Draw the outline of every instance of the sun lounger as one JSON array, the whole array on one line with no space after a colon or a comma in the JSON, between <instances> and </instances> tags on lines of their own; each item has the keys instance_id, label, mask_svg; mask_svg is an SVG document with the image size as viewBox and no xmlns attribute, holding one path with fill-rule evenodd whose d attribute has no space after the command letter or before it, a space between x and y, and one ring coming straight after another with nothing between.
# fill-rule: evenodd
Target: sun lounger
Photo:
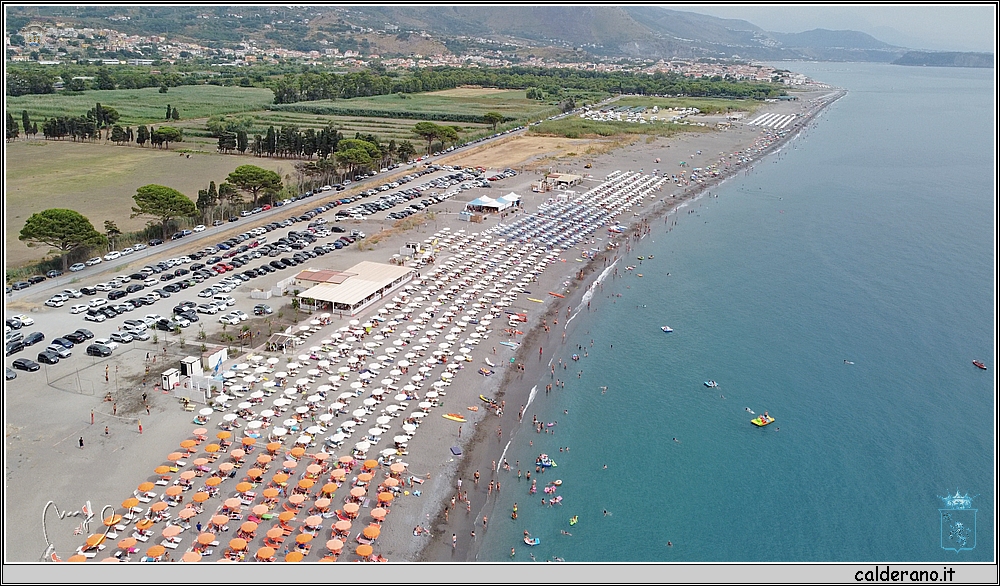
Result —
<instances>
[{"instance_id":1,"label":"sun lounger","mask_svg":"<svg viewBox=\"0 0 1000 586\"><path fill-rule=\"evenodd\" d=\"M134 532L131 536L139 541L146 542L150 539L148 535L142 535L137 532Z\"/></svg>"}]
</instances>

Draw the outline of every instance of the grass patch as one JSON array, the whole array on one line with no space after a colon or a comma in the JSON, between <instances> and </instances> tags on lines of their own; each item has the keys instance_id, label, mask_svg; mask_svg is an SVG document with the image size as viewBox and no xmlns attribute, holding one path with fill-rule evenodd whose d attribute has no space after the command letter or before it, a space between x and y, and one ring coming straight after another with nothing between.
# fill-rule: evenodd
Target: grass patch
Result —
<instances>
[{"instance_id":1,"label":"grass patch","mask_svg":"<svg viewBox=\"0 0 1000 586\"><path fill-rule=\"evenodd\" d=\"M32 120L40 122L47 118L65 115L83 115L97 103L114 108L121 116L119 123L124 126L133 126L141 124L166 123L164 116L167 104L177 108L182 119L201 118L219 114L229 114L260 110L270 105L273 100L273 92L265 88L226 87L211 85L194 85L170 88L169 92L161 94L157 88L150 88L123 90L93 90L76 93L65 92L52 94L6 97L7 110L16 113L27 110Z\"/></svg>"},{"instance_id":2,"label":"grass patch","mask_svg":"<svg viewBox=\"0 0 1000 586\"><path fill-rule=\"evenodd\" d=\"M725 113L738 111L752 113L762 105L760 101L741 99L713 98L668 98L637 96L624 96L612 104L613 107L636 107L643 106L650 108L657 105L661 110L667 109L698 108L701 112L706 114Z\"/></svg>"},{"instance_id":3,"label":"grass patch","mask_svg":"<svg viewBox=\"0 0 1000 586\"><path fill-rule=\"evenodd\" d=\"M680 132L694 130L708 130L707 128L690 125L663 123L638 124L613 121L597 121L584 119L576 117L570 117L559 120L545 121L538 125L531 128L530 134L545 136L556 136L570 138L579 138L614 137L626 135L643 135L670 136Z\"/></svg>"}]
</instances>

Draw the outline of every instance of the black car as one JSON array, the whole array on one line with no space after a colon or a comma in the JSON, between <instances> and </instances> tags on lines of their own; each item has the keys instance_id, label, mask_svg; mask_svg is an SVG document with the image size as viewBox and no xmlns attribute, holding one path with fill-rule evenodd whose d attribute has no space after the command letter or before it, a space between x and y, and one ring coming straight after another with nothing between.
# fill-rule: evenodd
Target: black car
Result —
<instances>
[{"instance_id":1,"label":"black car","mask_svg":"<svg viewBox=\"0 0 1000 586\"><path fill-rule=\"evenodd\" d=\"M16 369L21 370L32 372L40 370L40 365L36 362L26 358L20 358L13 361L12 367Z\"/></svg>"},{"instance_id":2,"label":"black car","mask_svg":"<svg viewBox=\"0 0 1000 586\"><path fill-rule=\"evenodd\" d=\"M46 275L49 278L55 278L60 276L63 274L62 271L53 269L47 272Z\"/></svg>"},{"instance_id":3,"label":"black car","mask_svg":"<svg viewBox=\"0 0 1000 586\"><path fill-rule=\"evenodd\" d=\"M34 275L36 276L29 277L26 281L30 284L36 284L42 282L46 280L46 277L42 275Z\"/></svg>"},{"instance_id":4,"label":"black car","mask_svg":"<svg viewBox=\"0 0 1000 586\"><path fill-rule=\"evenodd\" d=\"M27 346L33 345L44 340L45 338L44 334L40 332L33 332L24 337L23 344Z\"/></svg>"},{"instance_id":5,"label":"black car","mask_svg":"<svg viewBox=\"0 0 1000 586\"><path fill-rule=\"evenodd\" d=\"M155 328L159 330L169 332L173 330L173 325L171 321L165 318L160 318L162 319L157 320L155 324Z\"/></svg>"},{"instance_id":6,"label":"black car","mask_svg":"<svg viewBox=\"0 0 1000 586\"><path fill-rule=\"evenodd\" d=\"M162 292L175 293L179 292L182 288L180 284L176 283L172 283L167 285L162 288L161 293L162 298Z\"/></svg>"},{"instance_id":7,"label":"black car","mask_svg":"<svg viewBox=\"0 0 1000 586\"><path fill-rule=\"evenodd\" d=\"M48 350L46 350L39 353L37 357L38 362L48 364L57 364L59 361L59 356L53 352Z\"/></svg>"},{"instance_id":8,"label":"black car","mask_svg":"<svg viewBox=\"0 0 1000 586\"><path fill-rule=\"evenodd\" d=\"M171 296L171 292L167 291L164 287L164 289L157 289L152 292L157 294L162 298L167 298Z\"/></svg>"},{"instance_id":9,"label":"black car","mask_svg":"<svg viewBox=\"0 0 1000 586\"><path fill-rule=\"evenodd\" d=\"M25 348L25 344L20 340L16 341L7 342L5 348L5 356L9 356L21 351Z\"/></svg>"},{"instance_id":10,"label":"black car","mask_svg":"<svg viewBox=\"0 0 1000 586\"><path fill-rule=\"evenodd\" d=\"M73 332L68 334L67 334L61 338L57 338L54 342L56 342L61 339L65 339L70 341L75 344L79 344L85 342L88 338L79 332Z\"/></svg>"},{"instance_id":11,"label":"black car","mask_svg":"<svg viewBox=\"0 0 1000 586\"><path fill-rule=\"evenodd\" d=\"M163 244L163 240L159 239L150 239L148 243L149 246L155 246Z\"/></svg>"},{"instance_id":12,"label":"black car","mask_svg":"<svg viewBox=\"0 0 1000 586\"><path fill-rule=\"evenodd\" d=\"M56 344L65 348L70 349L74 347L74 342L69 339L65 337L58 337L52 340L52 344Z\"/></svg>"},{"instance_id":13,"label":"black car","mask_svg":"<svg viewBox=\"0 0 1000 586\"><path fill-rule=\"evenodd\" d=\"M256 304L253 309L253 314L257 316L274 313L273 311L268 305L264 304Z\"/></svg>"},{"instance_id":14,"label":"black car","mask_svg":"<svg viewBox=\"0 0 1000 586\"><path fill-rule=\"evenodd\" d=\"M114 301L122 298L127 295L126 291L120 289L116 289L109 292L107 296L107 300ZM129 288L134 287L134 285L129 287Z\"/></svg>"},{"instance_id":15,"label":"black car","mask_svg":"<svg viewBox=\"0 0 1000 586\"><path fill-rule=\"evenodd\" d=\"M97 290L93 287L86 286L80 288L80 292L84 295L92 296L97 294Z\"/></svg>"},{"instance_id":16,"label":"black car","mask_svg":"<svg viewBox=\"0 0 1000 586\"><path fill-rule=\"evenodd\" d=\"M197 312L188 309L176 315L186 319L190 322L198 322L200 319L196 313Z\"/></svg>"},{"instance_id":17,"label":"black car","mask_svg":"<svg viewBox=\"0 0 1000 586\"><path fill-rule=\"evenodd\" d=\"M94 338L94 334L89 329L83 328L78 328L75 332L81 334L87 339L92 339Z\"/></svg>"},{"instance_id":18,"label":"black car","mask_svg":"<svg viewBox=\"0 0 1000 586\"><path fill-rule=\"evenodd\" d=\"M150 275L153 274L151 268L149 275L144 274L140 272L129 275L130 279L134 281L142 281Z\"/></svg>"},{"instance_id":19,"label":"black car","mask_svg":"<svg viewBox=\"0 0 1000 586\"><path fill-rule=\"evenodd\" d=\"M86 352L88 356L106 357L112 355L112 350L107 346L100 344L92 344L87 347Z\"/></svg>"},{"instance_id":20,"label":"black car","mask_svg":"<svg viewBox=\"0 0 1000 586\"><path fill-rule=\"evenodd\" d=\"M130 285L126 288L126 292L130 294L135 293L144 289L146 285L142 284L134 284Z\"/></svg>"}]
</instances>

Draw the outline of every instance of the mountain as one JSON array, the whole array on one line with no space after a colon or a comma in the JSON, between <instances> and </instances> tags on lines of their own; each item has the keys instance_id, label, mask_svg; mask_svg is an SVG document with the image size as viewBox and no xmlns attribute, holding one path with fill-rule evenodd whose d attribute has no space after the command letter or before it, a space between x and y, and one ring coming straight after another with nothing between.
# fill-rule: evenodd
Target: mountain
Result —
<instances>
[{"instance_id":1,"label":"mountain","mask_svg":"<svg viewBox=\"0 0 1000 586\"><path fill-rule=\"evenodd\" d=\"M348 8L343 20L377 29L392 24L404 30L423 31L439 35L475 36L494 39L516 40L582 49L597 55L617 57L666 58L730 57L734 55L754 59L793 59L891 61L904 53L905 49L893 46L858 31L833 31L821 29L793 34L769 32L744 20L728 19L652 6L480 6L357 6Z\"/></svg>"},{"instance_id":2,"label":"mountain","mask_svg":"<svg viewBox=\"0 0 1000 586\"><path fill-rule=\"evenodd\" d=\"M909 51L891 63L898 65L921 66L954 67L987 68L995 68L995 55L988 53L960 52L937 52Z\"/></svg>"}]
</instances>

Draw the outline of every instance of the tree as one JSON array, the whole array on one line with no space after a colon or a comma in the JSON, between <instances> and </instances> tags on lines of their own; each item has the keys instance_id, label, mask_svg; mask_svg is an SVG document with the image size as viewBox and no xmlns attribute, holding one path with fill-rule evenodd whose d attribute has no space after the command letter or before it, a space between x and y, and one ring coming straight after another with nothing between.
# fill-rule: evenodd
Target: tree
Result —
<instances>
[{"instance_id":1,"label":"tree","mask_svg":"<svg viewBox=\"0 0 1000 586\"><path fill-rule=\"evenodd\" d=\"M69 253L81 247L101 245L106 242L105 237L96 230L88 219L78 212L67 209L50 209L30 215L19 235L19 240L47 244L54 247L61 253L63 270L67 270Z\"/></svg>"},{"instance_id":2,"label":"tree","mask_svg":"<svg viewBox=\"0 0 1000 586\"><path fill-rule=\"evenodd\" d=\"M236 136L237 145L236 148L241 154L245 152L248 147L248 136L246 131L241 129L242 130L237 131Z\"/></svg>"},{"instance_id":3,"label":"tree","mask_svg":"<svg viewBox=\"0 0 1000 586\"><path fill-rule=\"evenodd\" d=\"M282 185L280 175L272 171L268 170L252 165L241 165L228 175L227 180L231 184L248 193L252 196L252 204L256 207L258 196L262 190L279 190Z\"/></svg>"},{"instance_id":4,"label":"tree","mask_svg":"<svg viewBox=\"0 0 1000 586\"><path fill-rule=\"evenodd\" d=\"M17 139L19 135L19 127L17 121L15 120L10 112L7 112L6 119L6 132L5 137L7 141L9 141Z\"/></svg>"},{"instance_id":5,"label":"tree","mask_svg":"<svg viewBox=\"0 0 1000 586\"><path fill-rule=\"evenodd\" d=\"M168 87L165 85L161 85L158 91L160 92L158 93L167 93L168 91Z\"/></svg>"},{"instance_id":6,"label":"tree","mask_svg":"<svg viewBox=\"0 0 1000 586\"><path fill-rule=\"evenodd\" d=\"M219 135L217 148L220 152L227 153L237 148L237 138L235 134L230 132L224 132Z\"/></svg>"},{"instance_id":7,"label":"tree","mask_svg":"<svg viewBox=\"0 0 1000 586\"><path fill-rule=\"evenodd\" d=\"M397 153L401 161L408 161L412 159L416 151L414 147L411 142L407 141L402 141L397 148Z\"/></svg>"},{"instance_id":8,"label":"tree","mask_svg":"<svg viewBox=\"0 0 1000 586\"><path fill-rule=\"evenodd\" d=\"M438 138L441 131L441 127L431 122L418 122L413 129L413 133L427 141L427 152L430 153L432 144L435 139Z\"/></svg>"},{"instance_id":9,"label":"tree","mask_svg":"<svg viewBox=\"0 0 1000 586\"><path fill-rule=\"evenodd\" d=\"M27 110L22 110L21 116L22 120L22 128L26 136L30 133L32 126L29 115Z\"/></svg>"},{"instance_id":10,"label":"tree","mask_svg":"<svg viewBox=\"0 0 1000 586\"><path fill-rule=\"evenodd\" d=\"M231 206L239 206L243 204L242 193L229 183L225 182L218 186L218 199L220 202L224 200Z\"/></svg>"},{"instance_id":11,"label":"tree","mask_svg":"<svg viewBox=\"0 0 1000 586\"><path fill-rule=\"evenodd\" d=\"M151 142L155 145L164 144L164 148L169 148L169 142L176 142L182 140L183 136L181 131L173 127L165 126L161 126L161 127L153 131L150 136Z\"/></svg>"},{"instance_id":12,"label":"tree","mask_svg":"<svg viewBox=\"0 0 1000 586\"><path fill-rule=\"evenodd\" d=\"M112 249L116 248L115 244L118 237L122 235L122 231L117 226L115 222L111 220L105 220L104 225L105 235Z\"/></svg>"},{"instance_id":13,"label":"tree","mask_svg":"<svg viewBox=\"0 0 1000 586\"><path fill-rule=\"evenodd\" d=\"M125 142L127 138L127 136L124 130L121 126L116 124L112 127L110 139L117 144L121 144Z\"/></svg>"},{"instance_id":14,"label":"tree","mask_svg":"<svg viewBox=\"0 0 1000 586\"><path fill-rule=\"evenodd\" d=\"M168 223L175 218L196 216L198 212L195 203L186 196L178 191L168 187L154 184L149 184L139 188L133 198L136 203L132 208L132 213L130 217L134 218L140 216L151 216L161 223L164 239L167 235Z\"/></svg>"},{"instance_id":15,"label":"tree","mask_svg":"<svg viewBox=\"0 0 1000 586\"><path fill-rule=\"evenodd\" d=\"M149 139L149 132L146 126L142 125L138 125L137 132L136 141L140 146L144 146L144 145Z\"/></svg>"},{"instance_id":16,"label":"tree","mask_svg":"<svg viewBox=\"0 0 1000 586\"><path fill-rule=\"evenodd\" d=\"M115 89L115 82L108 72L103 68L101 68L96 77L96 87L100 90L110 90Z\"/></svg>"},{"instance_id":17,"label":"tree","mask_svg":"<svg viewBox=\"0 0 1000 586\"><path fill-rule=\"evenodd\" d=\"M504 117L503 115L497 112L492 111L484 114L483 117L484 123L492 125L492 130L495 132L498 124L503 121Z\"/></svg>"},{"instance_id":18,"label":"tree","mask_svg":"<svg viewBox=\"0 0 1000 586\"><path fill-rule=\"evenodd\" d=\"M179 112L177 108L175 107L172 112L171 115L172 120L179 120L180 118Z\"/></svg>"},{"instance_id":19,"label":"tree","mask_svg":"<svg viewBox=\"0 0 1000 586\"><path fill-rule=\"evenodd\" d=\"M86 90L86 84L84 80L78 77L76 77L71 79L65 83L64 88L66 91L75 92L82 92Z\"/></svg>"},{"instance_id":20,"label":"tree","mask_svg":"<svg viewBox=\"0 0 1000 586\"><path fill-rule=\"evenodd\" d=\"M166 109L165 120L170 120L171 118L172 109L170 104L168 104Z\"/></svg>"}]
</instances>

